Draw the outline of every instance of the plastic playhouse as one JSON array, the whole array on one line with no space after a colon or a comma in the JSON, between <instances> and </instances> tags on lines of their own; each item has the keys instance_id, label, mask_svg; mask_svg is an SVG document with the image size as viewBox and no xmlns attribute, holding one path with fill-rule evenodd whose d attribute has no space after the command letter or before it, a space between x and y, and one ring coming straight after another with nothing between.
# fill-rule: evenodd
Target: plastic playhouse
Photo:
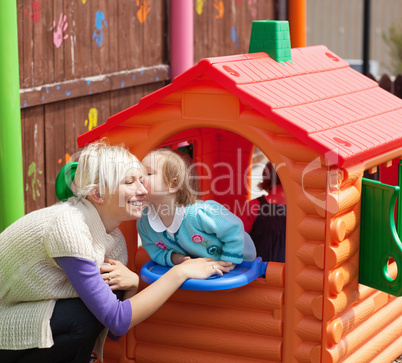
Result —
<instances>
[{"instance_id":1,"label":"plastic playhouse","mask_svg":"<svg viewBox=\"0 0 402 363\"><path fill-rule=\"evenodd\" d=\"M286 263L268 262L264 276L239 288L217 291L180 290L153 316L137 326L118 342L108 342L105 353L105 362L323 362L390 362L402 353L402 270L402 215L401 178L397 187L363 178L364 170L372 173L378 168L396 167L402 155L402 100L381 89L377 83L353 70L347 63L324 46L290 49L287 22L254 22L249 54L205 59L174 79L171 84L145 97L137 104L109 118L106 123L80 136L77 143L81 146L106 136L113 143L125 143L139 159L155 147L190 145L194 160L211 168L209 174L201 168L203 197L223 203L236 212L236 206L250 197L246 183L254 144L276 165L287 197ZM137 271L150 259L142 248L138 248L135 223L126 223L122 228L128 244L131 268ZM394 214L399 194L399 212Z\"/></svg>"}]
</instances>

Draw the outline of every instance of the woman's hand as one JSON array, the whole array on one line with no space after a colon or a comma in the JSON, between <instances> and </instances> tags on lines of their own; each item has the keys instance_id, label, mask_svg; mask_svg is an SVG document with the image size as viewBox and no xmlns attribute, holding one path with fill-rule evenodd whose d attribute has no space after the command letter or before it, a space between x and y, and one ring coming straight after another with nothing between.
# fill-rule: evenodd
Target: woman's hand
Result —
<instances>
[{"instance_id":1,"label":"woman's hand","mask_svg":"<svg viewBox=\"0 0 402 363\"><path fill-rule=\"evenodd\" d=\"M188 279L192 278L195 279L205 279L215 274L222 276L224 272L228 272L232 270L235 266L233 263L225 261L217 261L211 258L198 258L196 259L189 259L184 261L180 264L173 267L172 269L177 269L182 274L183 278Z\"/></svg>"},{"instance_id":2,"label":"woman's hand","mask_svg":"<svg viewBox=\"0 0 402 363\"><path fill-rule=\"evenodd\" d=\"M172 263L175 265L177 265L183 263L183 262L191 259L191 257L178 253L172 253L171 258ZM231 265L227 266L225 264L225 270L221 270L224 272L229 272L235 268L236 266L236 264L231 263ZM220 261L223 262L225 261Z\"/></svg>"},{"instance_id":3,"label":"woman's hand","mask_svg":"<svg viewBox=\"0 0 402 363\"><path fill-rule=\"evenodd\" d=\"M125 293L125 298L135 295L138 289L139 281L138 275L133 272L124 265L119 261L109 258L105 258L104 262L107 264L101 266L100 271L102 275L104 281L110 286L111 290L123 290L127 292L130 292L128 297Z\"/></svg>"}]
</instances>

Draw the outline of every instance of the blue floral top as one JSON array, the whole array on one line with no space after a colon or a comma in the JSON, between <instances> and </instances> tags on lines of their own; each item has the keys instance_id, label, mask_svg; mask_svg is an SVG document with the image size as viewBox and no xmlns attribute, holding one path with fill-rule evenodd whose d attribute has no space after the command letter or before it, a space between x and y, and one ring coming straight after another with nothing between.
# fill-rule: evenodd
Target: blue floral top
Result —
<instances>
[{"instance_id":1,"label":"blue floral top","mask_svg":"<svg viewBox=\"0 0 402 363\"><path fill-rule=\"evenodd\" d=\"M189 206L176 208L176 213L171 227L166 227L160 219L155 209L152 205L145 210L142 217L137 222L137 229L142 240L143 246L150 256L152 260L161 265L172 266L171 257L172 252L183 254L192 257L209 257L219 260L229 261L239 265L243 260L245 238L252 242L248 234L244 232L243 224L241 220L222 205L212 200L210 201L199 201ZM256 253L251 253L247 260L253 260Z\"/></svg>"}]
</instances>

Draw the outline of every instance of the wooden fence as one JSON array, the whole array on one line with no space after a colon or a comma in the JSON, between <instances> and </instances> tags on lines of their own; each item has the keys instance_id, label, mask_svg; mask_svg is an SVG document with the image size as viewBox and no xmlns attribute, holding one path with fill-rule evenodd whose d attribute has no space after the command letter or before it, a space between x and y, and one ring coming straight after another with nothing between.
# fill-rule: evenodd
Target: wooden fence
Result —
<instances>
[{"instance_id":1,"label":"wooden fence","mask_svg":"<svg viewBox=\"0 0 402 363\"><path fill-rule=\"evenodd\" d=\"M400 98L402 98L402 75L398 75L393 81L389 75L383 75L379 80L379 86L384 89L392 93L396 96Z\"/></svg>"},{"instance_id":2,"label":"wooden fence","mask_svg":"<svg viewBox=\"0 0 402 363\"><path fill-rule=\"evenodd\" d=\"M79 135L105 122L108 117L138 102L140 98L169 83L169 54L168 47L169 11L166 0L17 0L20 66L21 110L25 204L26 213L55 203L54 183L58 172L70 157L78 151L76 140ZM247 53L252 21L256 19L275 19L275 6L281 1L269 0L194 0L194 61L198 62L201 58ZM385 76L380 81L380 86L401 97L401 76L392 81Z\"/></svg>"},{"instance_id":3,"label":"wooden fence","mask_svg":"<svg viewBox=\"0 0 402 363\"><path fill-rule=\"evenodd\" d=\"M17 0L20 66L21 110L25 196L25 213L56 203L54 184L58 172L70 157L77 152L76 139L79 135L106 121L108 117L138 102L140 98L169 83L169 65L168 38L169 16L168 2L159 0ZM194 59L197 63L201 58L243 53L247 53L252 19L274 19L274 0L194 0Z\"/></svg>"},{"instance_id":4,"label":"wooden fence","mask_svg":"<svg viewBox=\"0 0 402 363\"><path fill-rule=\"evenodd\" d=\"M344 59L348 59L361 60L363 51L363 28L364 0L306 0L307 14L307 45L325 45L336 54ZM394 72L393 62L389 47L387 43L384 39L384 35L389 37L389 30L391 25L400 25L402 16L402 0L372 0L369 30L370 36L369 46L370 52L369 58L376 61L376 70L373 66L372 72L377 72L376 77L380 74Z\"/></svg>"}]
</instances>

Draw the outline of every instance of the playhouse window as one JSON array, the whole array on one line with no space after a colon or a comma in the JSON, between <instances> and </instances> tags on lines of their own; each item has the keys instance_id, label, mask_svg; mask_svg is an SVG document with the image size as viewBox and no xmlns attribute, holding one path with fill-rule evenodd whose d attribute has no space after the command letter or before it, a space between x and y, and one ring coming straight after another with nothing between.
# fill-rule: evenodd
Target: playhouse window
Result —
<instances>
[{"instance_id":1,"label":"playhouse window","mask_svg":"<svg viewBox=\"0 0 402 363\"><path fill-rule=\"evenodd\" d=\"M245 222L252 216L250 207L257 198L262 198L252 220L245 229L251 236L257 251L257 258L253 261L244 261L233 270L220 278L212 277L206 280L189 280L180 288L194 290L213 290L229 289L245 285L260 277L265 277L268 261L285 263L286 233L286 206L285 197L277 174L278 166L271 162L273 169L265 173L268 159L252 142L237 134L226 130L211 128L200 128L182 131L163 142L159 147L166 147L186 153L193 159L199 177L200 191L198 199L207 200L214 200L223 205ZM141 268L141 278L146 282L151 283L161 276L170 267L157 265L154 261L150 261ZM272 182L272 189L261 188L260 183L265 181L269 178ZM278 200L280 191L282 191L280 200Z\"/></svg>"},{"instance_id":2,"label":"playhouse window","mask_svg":"<svg viewBox=\"0 0 402 363\"><path fill-rule=\"evenodd\" d=\"M263 171L268 161L268 157L248 140L235 133L220 129L201 128L187 130L173 136L164 142L161 146L179 150L189 155L196 164L200 182L200 199L206 200L211 199L220 203L243 220L246 230L256 242L257 250L264 261L284 262L285 257L286 233L286 204L282 193L282 204L275 199L275 203L270 203L270 198L281 188L279 178L275 172L273 187L269 196L267 191L259 187L264 175ZM264 202L259 210L261 201L261 196ZM270 176L271 172L265 174L265 178ZM279 167L274 164L275 171ZM256 205L256 198L260 199Z\"/></svg>"}]
</instances>

